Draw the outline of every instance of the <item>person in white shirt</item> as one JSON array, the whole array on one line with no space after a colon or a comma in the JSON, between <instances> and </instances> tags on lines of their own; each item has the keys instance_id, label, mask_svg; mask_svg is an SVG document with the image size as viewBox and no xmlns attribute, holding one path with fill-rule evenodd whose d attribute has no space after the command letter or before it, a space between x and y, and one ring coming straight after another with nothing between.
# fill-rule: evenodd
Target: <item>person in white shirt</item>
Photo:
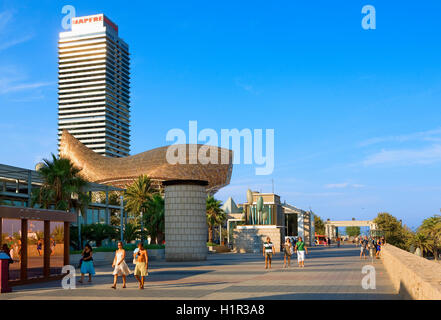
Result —
<instances>
[{"instance_id":1,"label":"person in white shirt","mask_svg":"<svg viewBox=\"0 0 441 320\"><path fill-rule=\"evenodd\" d=\"M266 240L267 240L263 245L263 255L265 258L265 269L268 269L268 265L270 270L271 268L272 255L275 254L275 249L273 244L271 241L270 237L267 237Z\"/></svg>"}]
</instances>

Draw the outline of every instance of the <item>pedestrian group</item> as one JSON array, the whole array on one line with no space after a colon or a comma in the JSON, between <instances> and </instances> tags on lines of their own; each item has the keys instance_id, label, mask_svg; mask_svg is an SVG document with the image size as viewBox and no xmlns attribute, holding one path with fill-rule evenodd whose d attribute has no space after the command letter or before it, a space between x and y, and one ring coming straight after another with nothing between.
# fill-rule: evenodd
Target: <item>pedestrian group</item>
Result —
<instances>
[{"instance_id":1,"label":"pedestrian group","mask_svg":"<svg viewBox=\"0 0 441 320\"><path fill-rule=\"evenodd\" d=\"M379 258L381 254L381 250L383 245L385 244L385 240L384 237L382 237L378 239L371 237L363 236L365 237L360 237L358 241L358 245L360 246L360 259L367 259L367 252L371 258Z\"/></svg>"},{"instance_id":2,"label":"pedestrian group","mask_svg":"<svg viewBox=\"0 0 441 320\"><path fill-rule=\"evenodd\" d=\"M283 268L290 267L291 261L291 257L293 254L297 254L298 265L301 269L305 266L304 264L305 258L305 254L308 254L308 251L304 241L303 241L302 237L298 237L297 242L293 246L289 237L287 237L283 246L284 259L284 263ZM271 264L272 258L275 253L275 249L274 245L271 241L270 237L267 237L263 245L263 255L265 259L265 269L271 269Z\"/></svg>"},{"instance_id":3,"label":"pedestrian group","mask_svg":"<svg viewBox=\"0 0 441 320\"><path fill-rule=\"evenodd\" d=\"M129 268L125 260L126 256L126 252L122 242L118 242L118 249L116 250L114 259L112 265L114 269L112 273L114 277L113 285L111 286L112 290L117 288L118 277L122 277L122 288L127 288L127 277L132 273ZM138 282L139 289L144 289L144 279L148 274L148 254L141 241L133 253L133 264L135 264L134 276ZM88 283L92 283L92 277L95 273L93 262L93 258L92 247L88 244L86 244L82 252L79 266L81 273L81 278L78 283L83 283L85 274L89 275Z\"/></svg>"}]
</instances>

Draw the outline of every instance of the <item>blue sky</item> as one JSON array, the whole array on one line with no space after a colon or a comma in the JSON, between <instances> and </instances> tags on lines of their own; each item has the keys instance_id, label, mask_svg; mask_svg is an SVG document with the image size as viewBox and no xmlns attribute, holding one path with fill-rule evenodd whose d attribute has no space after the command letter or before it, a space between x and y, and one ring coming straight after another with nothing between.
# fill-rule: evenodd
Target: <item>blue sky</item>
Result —
<instances>
[{"instance_id":1,"label":"blue sky","mask_svg":"<svg viewBox=\"0 0 441 320\"><path fill-rule=\"evenodd\" d=\"M0 1L0 163L33 168L36 162L56 151L57 115L57 36L61 30L62 5L75 5L77 16L104 13L119 26L119 35L130 45L132 77L132 155L164 144L167 131L175 127L188 131L188 120L197 120L199 129L275 128L275 169L271 176L255 176L253 165L234 166L231 183L216 195L223 201L230 195L239 203L245 201L246 188L271 193L273 178L276 193L289 203L305 209L311 208L325 219L370 219L380 211L388 211L412 227L417 227L423 218L439 213L441 205L441 114L439 110L441 98L441 19L441 2L355 0L317 1L124 1L23 1ZM368 4L376 6L377 30L363 30L361 8Z\"/></svg>"}]
</instances>

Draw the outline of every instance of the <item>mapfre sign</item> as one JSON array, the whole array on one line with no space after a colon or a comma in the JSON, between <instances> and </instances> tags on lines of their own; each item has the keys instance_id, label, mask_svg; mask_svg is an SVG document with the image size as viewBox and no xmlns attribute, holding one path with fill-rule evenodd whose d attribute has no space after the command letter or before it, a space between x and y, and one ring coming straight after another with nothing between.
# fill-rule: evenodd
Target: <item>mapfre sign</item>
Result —
<instances>
[{"instance_id":1,"label":"mapfre sign","mask_svg":"<svg viewBox=\"0 0 441 320\"><path fill-rule=\"evenodd\" d=\"M100 14L102 15L89 16L83 17L72 18L72 24L76 25L80 25L93 23L102 22L104 19L104 15Z\"/></svg>"},{"instance_id":2,"label":"mapfre sign","mask_svg":"<svg viewBox=\"0 0 441 320\"><path fill-rule=\"evenodd\" d=\"M75 26L85 26L91 24L95 24L99 23L104 26L104 23L109 26L113 28L114 30L118 32L118 26L115 24L102 14L98 14L100 15L97 15L81 17L72 18L72 25Z\"/></svg>"}]
</instances>

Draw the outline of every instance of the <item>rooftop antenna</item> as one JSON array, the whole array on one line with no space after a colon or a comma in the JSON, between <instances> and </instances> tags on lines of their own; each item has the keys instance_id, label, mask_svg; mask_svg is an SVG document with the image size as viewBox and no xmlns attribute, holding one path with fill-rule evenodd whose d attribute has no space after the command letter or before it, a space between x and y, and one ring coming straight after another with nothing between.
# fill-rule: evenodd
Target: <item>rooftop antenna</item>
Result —
<instances>
[{"instance_id":1,"label":"rooftop antenna","mask_svg":"<svg viewBox=\"0 0 441 320\"><path fill-rule=\"evenodd\" d=\"M272 192L274 195L274 179L272 179Z\"/></svg>"}]
</instances>

